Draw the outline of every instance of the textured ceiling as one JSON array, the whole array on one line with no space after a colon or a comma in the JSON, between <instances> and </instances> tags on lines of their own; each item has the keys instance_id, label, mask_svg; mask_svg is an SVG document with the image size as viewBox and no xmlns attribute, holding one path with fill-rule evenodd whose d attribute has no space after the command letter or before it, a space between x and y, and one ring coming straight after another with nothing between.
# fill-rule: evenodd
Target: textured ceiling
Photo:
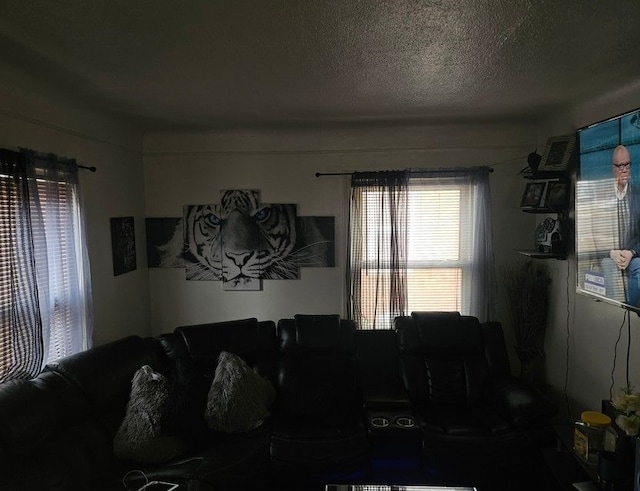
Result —
<instances>
[{"instance_id":1,"label":"textured ceiling","mask_svg":"<svg viewBox=\"0 0 640 491\"><path fill-rule=\"evenodd\" d=\"M148 129L354 123L358 122L484 118L538 118L564 105L576 103L640 79L640 1L474 0L441 1L377 0L0 0L0 47L4 61L18 69L36 72L57 90L145 125Z\"/></svg>"}]
</instances>

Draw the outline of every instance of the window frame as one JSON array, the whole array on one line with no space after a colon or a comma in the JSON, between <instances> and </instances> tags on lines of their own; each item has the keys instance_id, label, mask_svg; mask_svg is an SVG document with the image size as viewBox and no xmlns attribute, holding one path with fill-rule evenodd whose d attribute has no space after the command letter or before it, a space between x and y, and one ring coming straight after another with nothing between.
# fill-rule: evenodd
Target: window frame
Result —
<instances>
[{"instance_id":1,"label":"window frame","mask_svg":"<svg viewBox=\"0 0 640 491\"><path fill-rule=\"evenodd\" d=\"M449 310L458 311L464 314L470 313L472 292L475 288L471 279L474 267L473 246L475 231L475 221L479 218L476 209L479 205L477 187L466 178L461 180L459 176L444 176L435 177L417 176L410 176L407 185L407 219L409 223L407 232L406 285L406 311L402 315L418 310L430 310L415 304L412 298L419 295L416 291L415 279L411 277L413 273L424 271L450 270L459 276L459 284L456 289L456 298L453 302L443 303L441 307L432 310ZM413 218L416 212L412 210L412 194L423 190L428 193L436 188L440 191L453 190L458 192L458 224L456 228L457 252L456 259L445 258L441 259L423 259L415 257L417 251L411 250L412 232L411 221L420 219ZM369 258L355 265L354 241L350 235L350 267L353 274L357 272L362 275L369 271L384 271L385 263L377 267L376 261ZM368 310L362 305L353 304L351 314L358 312L361 329L380 328L378 319L364 323L364 313ZM363 292L367 284L361 276L359 283ZM362 213L366 214L366 198L362 198ZM376 317L389 315L387 311L380 313L379 306ZM375 193L379 191L363 189L362 193ZM359 298L366 299L366 294L361 294ZM386 268L392 268L387 260ZM351 301L356 302L352 295Z\"/></svg>"}]
</instances>

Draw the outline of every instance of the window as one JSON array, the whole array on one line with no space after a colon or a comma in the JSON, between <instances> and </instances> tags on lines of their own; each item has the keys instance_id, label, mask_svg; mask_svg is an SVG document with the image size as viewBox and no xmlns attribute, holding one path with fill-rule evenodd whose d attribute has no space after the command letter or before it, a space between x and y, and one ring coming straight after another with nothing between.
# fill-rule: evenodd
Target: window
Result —
<instances>
[{"instance_id":1,"label":"window","mask_svg":"<svg viewBox=\"0 0 640 491\"><path fill-rule=\"evenodd\" d=\"M45 363L86 349L90 346L91 320L90 284L82 224L76 162L26 151L20 154L3 150L0 154L0 307L2 314L0 325L0 381L16 378L27 378L36 375Z\"/></svg>"},{"instance_id":2,"label":"window","mask_svg":"<svg viewBox=\"0 0 640 491\"><path fill-rule=\"evenodd\" d=\"M454 311L486 318L488 313L479 308L477 295L485 298L489 292L478 292L478 283L487 286L486 279L478 279L492 270L489 245L490 229L484 229L489 208L488 193L482 191L477 180L465 175L426 177L409 173L405 185L392 191L382 182L352 180L350 243L350 315L362 329L391 328L395 317L417 311Z\"/></svg>"}]
</instances>

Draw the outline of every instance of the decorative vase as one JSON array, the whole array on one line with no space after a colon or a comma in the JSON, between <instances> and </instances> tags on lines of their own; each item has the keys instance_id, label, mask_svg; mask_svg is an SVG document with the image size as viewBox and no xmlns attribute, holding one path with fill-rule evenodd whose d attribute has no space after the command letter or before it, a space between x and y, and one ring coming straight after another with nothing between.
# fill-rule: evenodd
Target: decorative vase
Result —
<instances>
[{"instance_id":1,"label":"decorative vase","mask_svg":"<svg viewBox=\"0 0 640 491\"><path fill-rule=\"evenodd\" d=\"M523 348L516 346L515 349L517 355L520 361L520 379L531 385L537 385L541 383L543 379L543 372L545 356L544 350L541 348L535 348L531 347Z\"/></svg>"}]
</instances>

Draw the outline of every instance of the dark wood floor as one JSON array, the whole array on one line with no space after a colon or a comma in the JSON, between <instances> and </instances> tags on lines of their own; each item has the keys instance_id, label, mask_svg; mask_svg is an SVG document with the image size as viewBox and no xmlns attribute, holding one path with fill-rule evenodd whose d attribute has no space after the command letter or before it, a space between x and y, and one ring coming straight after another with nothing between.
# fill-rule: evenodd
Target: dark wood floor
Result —
<instances>
[{"instance_id":1,"label":"dark wood floor","mask_svg":"<svg viewBox=\"0 0 640 491\"><path fill-rule=\"evenodd\" d=\"M405 466L399 461L385 464L378 462L378 466L372 470L371 476L366 478L366 484L383 485L434 485L451 487L456 486L463 486L474 487L479 491L560 491L564 489L546 464L541 455L535 455L526 459L518 465L497 466L496 468L478 467L464 463L454 464L445 469L426 466L415 466L411 461ZM281 487L277 491L324 491L325 487L322 483L308 486Z\"/></svg>"}]
</instances>

